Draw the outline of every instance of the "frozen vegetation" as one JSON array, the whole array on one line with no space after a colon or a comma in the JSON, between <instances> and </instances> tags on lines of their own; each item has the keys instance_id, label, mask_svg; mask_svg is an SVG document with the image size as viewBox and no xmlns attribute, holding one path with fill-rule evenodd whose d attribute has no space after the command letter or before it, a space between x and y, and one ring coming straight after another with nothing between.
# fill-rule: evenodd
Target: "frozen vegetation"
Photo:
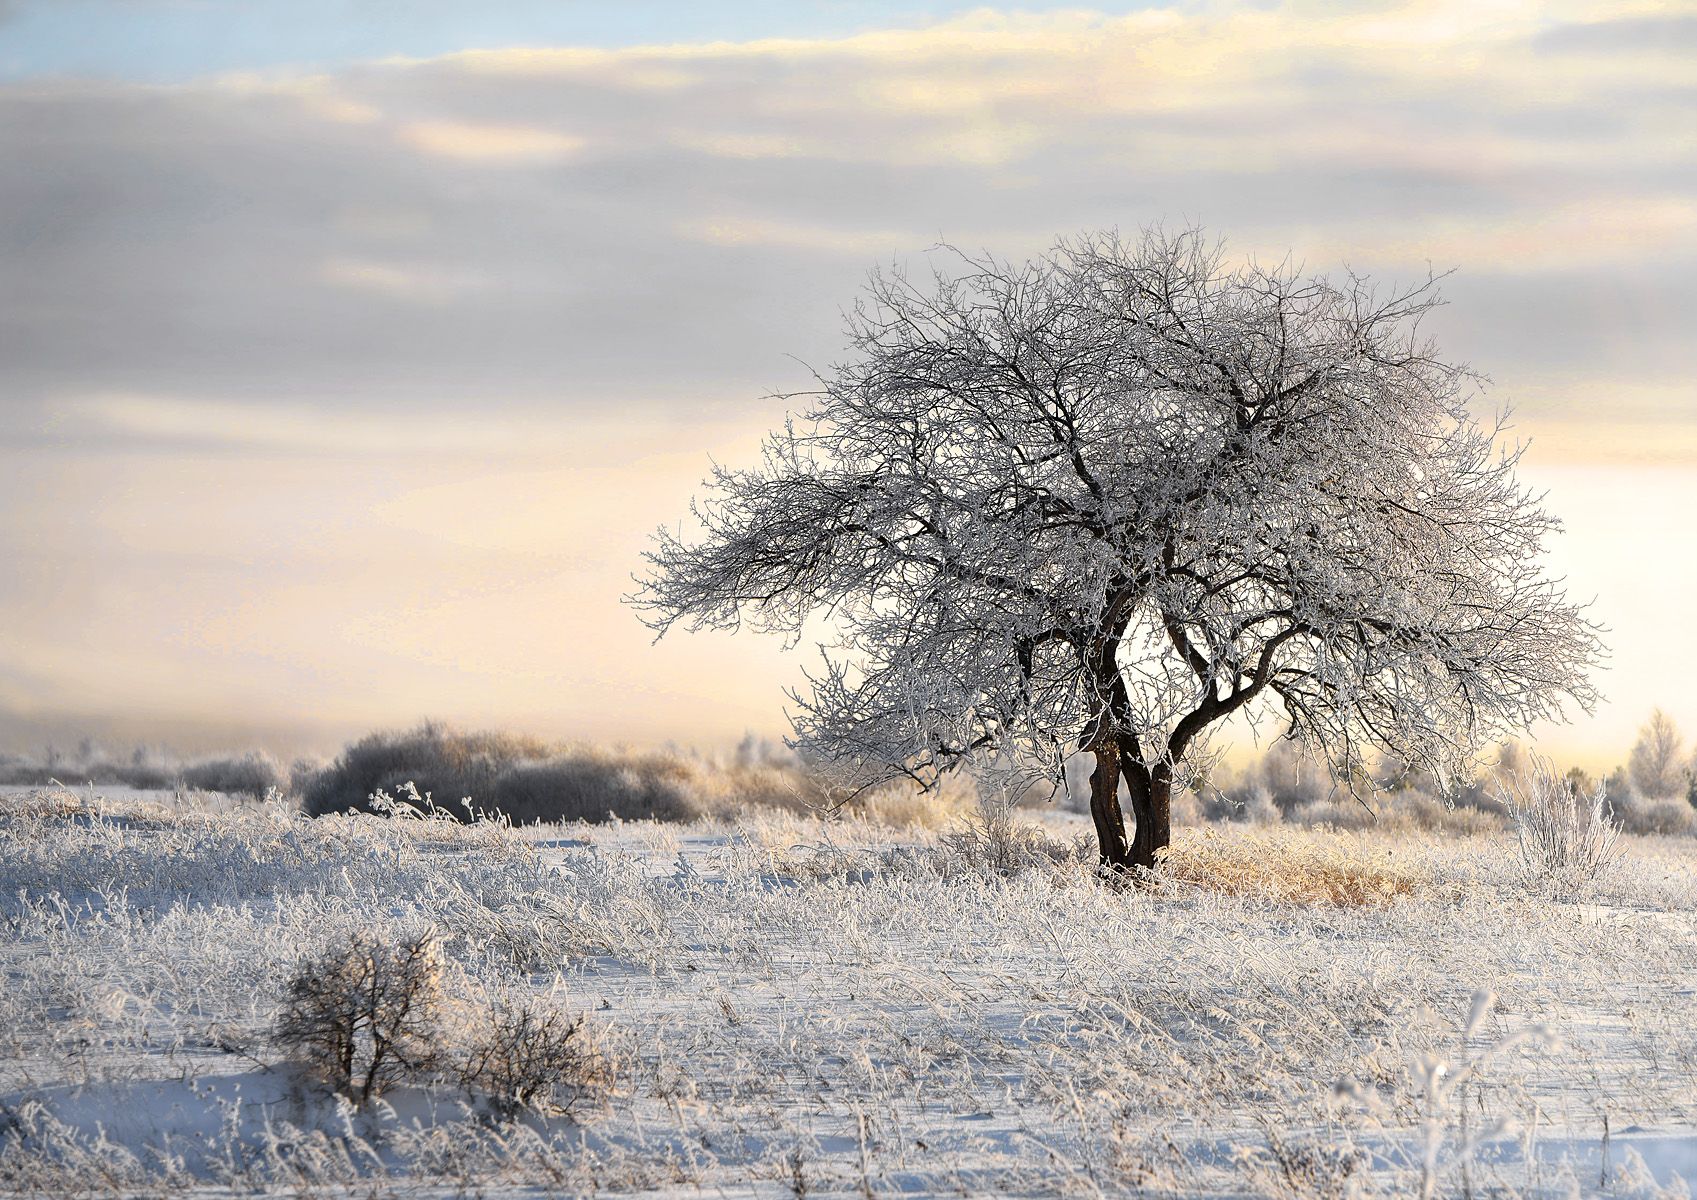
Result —
<instances>
[{"instance_id":1,"label":"frozen vegetation","mask_svg":"<svg viewBox=\"0 0 1697 1200\"><path fill-rule=\"evenodd\" d=\"M310 818L281 803L208 806L82 792L14 791L0 803L0 1033L0 1191L36 1195L191 1194L856 1194L1683 1196L1697 1171L1697 879L1689 838L1622 836L1590 879L1551 881L1512 833L1223 823L1179 833L1161 881L1115 886L1097 879L1087 817L990 811L931 830L751 809L735 821L532 825L416 819L407 810Z\"/></svg>"}]
</instances>

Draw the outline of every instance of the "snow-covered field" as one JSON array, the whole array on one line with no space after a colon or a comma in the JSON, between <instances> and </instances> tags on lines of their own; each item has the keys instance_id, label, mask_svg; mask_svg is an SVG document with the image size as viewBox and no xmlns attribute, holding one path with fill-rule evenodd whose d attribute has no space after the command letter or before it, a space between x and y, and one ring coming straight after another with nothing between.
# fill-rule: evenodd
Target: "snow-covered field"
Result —
<instances>
[{"instance_id":1,"label":"snow-covered field","mask_svg":"<svg viewBox=\"0 0 1697 1200\"><path fill-rule=\"evenodd\" d=\"M390 817L307 818L266 806L164 806L154 798L33 793L0 799L0 1191L41 1195L174 1194L851 1194L1243 1196L1582 1195L1684 1196L1697 1171L1697 859L1690 839L1627 839L1619 870L1584 900L1552 900L1521 880L1511 839L1219 827L1181 837L1176 878L1150 887L1104 886L1068 849L1087 823L1058 815L990 870L986 839L763 814L730 825L459 826ZM297 965L358 933L385 942L429 932L438 947L442 1062L477 1040L494 1002L587 1014L596 1070L509 1122L444 1066L422 1068L360 1112L303 1076L273 1032ZM1340 904L1305 892L1308 877L1358 879Z\"/></svg>"}]
</instances>

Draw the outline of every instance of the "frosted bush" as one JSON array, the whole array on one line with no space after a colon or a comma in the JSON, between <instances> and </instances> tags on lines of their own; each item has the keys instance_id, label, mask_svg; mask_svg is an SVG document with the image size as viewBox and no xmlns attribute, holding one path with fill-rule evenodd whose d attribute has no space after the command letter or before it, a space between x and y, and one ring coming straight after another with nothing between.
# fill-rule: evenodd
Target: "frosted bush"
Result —
<instances>
[{"instance_id":1,"label":"frosted bush","mask_svg":"<svg viewBox=\"0 0 1697 1200\"><path fill-rule=\"evenodd\" d=\"M457 1077L462 1088L485 1095L495 1115L510 1119L525 1110L562 1112L604 1088L610 1079L610 1066L585 1016L571 1016L545 1002L531 999L499 999L478 1016L479 1032L458 1063Z\"/></svg>"},{"instance_id":2,"label":"frosted bush","mask_svg":"<svg viewBox=\"0 0 1697 1200\"><path fill-rule=\"evenodd\" d=\"M986 875L1007 875L1035 867L1052 867L1064 863L1077 863L1084 860L1083 850L1058 843L1042 829L1015 816L1015 800L1005 792L985 787L954 829L942 834L939 840L944 851L943 864L947 873L959 870Z\"/></svg>"},{"instance_id":3,"label":"frosted bush","mask_svg":"<svg viewBox=\"0 0 1697 1200\"><path fill-rule=\"evenodd\" d=\"M393 942L357 934L302 962L291 979L273 1038L310 1074L363 1106L399 1080L420 1075L434 1065L441 1039L442 961L437 940L428 930Z\"/></svg>"},{"instance_id":4,"label":"frosted bush","mask_svg":"<svg viewBox=\"0 0 1697 1200\"><path fill-rule=\"evenodd\" d=\"M255 799L261 799L272 793L281 793L290 783L290 776L272 757L262 752L254 751L241 756L203 759L185 765L181 770L181 781L190 789L246 796Z\"/></svg>"},{"instance_id":5,"label":"frosted bush","mask_svg":"<svg viewBox=\"0 0 1697 1200\"><path fill-rule=\"evenodd\" d=\"M1617 857L1616 844L1620 830L1608 807L1606 788L1601 784L1583 785L1575 779L1561 776L1547 759L1535 758L1528 769L1499 783L1499 797L1515 824L1521 865L1528 881L1558 897L1572 898L1589 893L1611 868Z\"/></svg>"}]
</instances>

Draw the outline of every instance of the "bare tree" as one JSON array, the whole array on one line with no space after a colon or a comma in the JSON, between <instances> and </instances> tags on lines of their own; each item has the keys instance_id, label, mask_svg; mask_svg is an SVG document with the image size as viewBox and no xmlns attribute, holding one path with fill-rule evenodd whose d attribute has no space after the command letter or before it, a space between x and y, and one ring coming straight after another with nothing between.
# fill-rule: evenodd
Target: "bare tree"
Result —
<instances>
[{"instance_id":1,"label":"bare tree","mask_svg":"<svg viewBox=\"0 0 1697 1200\"><path fill-rule=\"evenodd\" d=\"M1535 562L1555 522L1514 479L1515 457L1468 413L1474 378L1438 358L1417 327L1438 300L1434 281L1387 293L1352 275L1339 285L1289 269L1233 264L1198 232L1154 233L1127 242L1110 233L1066 242L1022 265L955 254L958 269L923 286L900 273L876 274L848 319L854 355L822 375L805 411L768 439L760 467L715 470L691 538L660 531L634 601L652 627L760 627L798 638L806 618L825 612L840 633L806 694L795 693L797 744L861 785L906 775L924 784L967 762L1050 773L1075 749L1093 754L1092 806L1104 864L1151 866L1170 839L1169 799L1218 721L1263 702L1348 779L1374 747L1443 773L1501 734L1594 699L1585 671L1598 650L1595 631ZM1128 839L1121 784L1136 822Z\"/></svg>"},{"instance_id":2,"label":"bare tree","mask_svg":"<svg viewBox=\"0 0 1697 1200\"><path fill-rule=\"evenodd\" d=\"M1657 707L1640 731L1629 757L1630 778L1638 792L1650 798L1664 798L1677 795L1685 790L1686 782L1684 766L1681 760L1681 735L1671 718Z\"/></svg>"}]
</instances>

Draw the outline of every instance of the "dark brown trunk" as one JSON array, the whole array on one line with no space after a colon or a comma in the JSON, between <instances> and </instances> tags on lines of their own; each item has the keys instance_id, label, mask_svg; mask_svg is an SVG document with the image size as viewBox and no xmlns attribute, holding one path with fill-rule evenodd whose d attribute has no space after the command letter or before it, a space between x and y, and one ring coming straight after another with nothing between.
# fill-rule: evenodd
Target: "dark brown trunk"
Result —
<instances>
[{"instance_id":1,"label":"dark brown trunk","mask_svg":"<svg viewBox=\"0 0 1697 1200\"><path fill-rule=\"evenodd\" d=\"M1172 767L1162 762L1151 767L1136 759L1122 759L1118 743L1109 738L1092 745L1096 765L1091 777L1091 811L1096 827L1101 863L1106 869L1123 870L1132 867L1155 868L1159 858L1170 844ZM1134 834L1128 842L1126 823L1118 792L1122 775L1133 816Z\"/></svg>"},{"instance_id":2,"label":"dark brown trunk","mask_svg":"<svg viewBox=\"0 0 1697 1200\"><path fill-rule=\"evenodd\" d=\"M1110 739L1104 739L1091 747L1095 758L1095 767L1091 776L1091 811L1096 827L1101 862L1103 867L1115 870L1123 869L1130 863L1124 819L1118 795L1121 770L1118 744Z\"/></svg>"},{"instance_id":3,"label":"dark brown trunk","mask_svg":"<svg viewBox=\"0 0 1697 1200\"><path fill-rule=\"evenodd\" d=\"M1171 767L1164 763L1158 763L1152 768L1137 761L1127 765L1125 772L1128 790L1136 824L1128 855L1129 865L1154 869L1159 856L1170 844Z\"/></svg>"}]
</instances>

